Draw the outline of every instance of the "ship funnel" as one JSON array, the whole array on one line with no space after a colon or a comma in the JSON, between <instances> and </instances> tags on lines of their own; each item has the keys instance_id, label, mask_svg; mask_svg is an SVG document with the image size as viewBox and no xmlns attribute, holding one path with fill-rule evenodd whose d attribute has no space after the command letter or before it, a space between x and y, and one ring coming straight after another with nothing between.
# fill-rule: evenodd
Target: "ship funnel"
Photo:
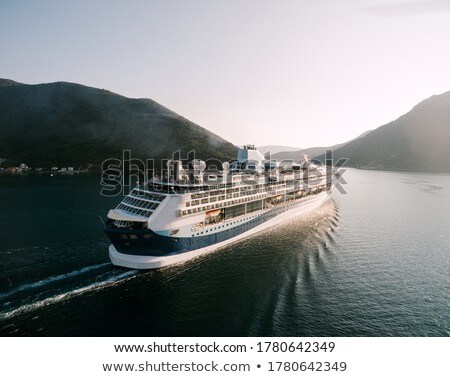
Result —
<instances>
[{"instance_id":1,"label":"ship funnel","mask_svg":"<svg viewBox=\"0 0 450 377\"><path fill-rule=\"evenodd\" d=\"M258 149L253 145L245 145L241 148L238 148L237 160L243 169L246 169L258 171L264 171L264 165L265 159Z\"/></svg>"}]
</instances>

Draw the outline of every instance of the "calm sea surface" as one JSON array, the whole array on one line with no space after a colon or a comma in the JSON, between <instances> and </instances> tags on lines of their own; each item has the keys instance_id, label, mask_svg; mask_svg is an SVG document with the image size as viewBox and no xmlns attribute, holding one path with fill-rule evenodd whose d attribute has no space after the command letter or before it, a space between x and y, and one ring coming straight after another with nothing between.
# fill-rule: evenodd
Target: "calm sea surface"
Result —
<instances>
[{"instance_id":1,"label":"calm sea surface","mask_svg":"<svg viewBox=\"0 0 450 377\"><path fill-rule=\"evenodd\" d=\"M179 266L145 272L116 268L111 265L107 253L108 242L102 233L101 217L119 202L120 198L104 198L99 195L99 179L93 175L65 176L0 176L0 335L183 336L450 336L450 174L399 173L349 170L344 175L346 196L335 190L332 199L315 212Z\"/></svg>"}]
</instances>

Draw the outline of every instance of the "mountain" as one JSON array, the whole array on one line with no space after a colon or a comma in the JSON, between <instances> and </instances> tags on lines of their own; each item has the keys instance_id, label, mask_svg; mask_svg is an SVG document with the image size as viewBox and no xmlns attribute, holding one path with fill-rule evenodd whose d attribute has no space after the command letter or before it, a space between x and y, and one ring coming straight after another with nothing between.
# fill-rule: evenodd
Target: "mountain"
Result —
<instances>
[{"instance_id":1,"label":"mountain","mask_svg":"<svg viewBox=\"0 0 450 377\"><path fill-rule=\"evenodd\" d=\"M121 158L123 149L131 149L131 156L142 159L153 158L170 158L173 152L180 150L182 158L191 150L196 150L196 157L204 159L213 158L228 160L234 157L236 148L232 144L150 99L132 99L104 90L66 82L32 85L21 84L8 79L0 79L0 158L8 159L2 166L11 166L24 162L31 166L85 166L89 164L99 164L107 158Z\"/></svg>"},{"instance_id":2,"label":"mountain","mask_svg":"<svg viewBox=\"0 0 450 377\"><path fill-rule=\"evenodd\" d=\"M371 130L369 130L348 142L326 147L313 147L299 150L295 151L287 151L287 150L273 154L271 158L278 160L292 160L296 161L304 159L304 155L306 155L311 159L324 154L327 149L337 150L338 149L350 142L358 139L365 136L371 132Z\"/></svg>"},{"instance_id":3,"label":"mountain","mask_svg":"<svg viewBox=\"0 0 450 377\"><path fill-rule=\"evenodd\" d=\"M314 156L322 154L325 150L330 148L334 148L335 146L330 147L313 147L295 151L283 151L273 154L272 154L271 158L277 160L291 160L296 161L303 160L305 154L309 158L313 158ZM343 146L342 144L338 144L337 147Z\"/></svg>"},{"instance_id":4,"label":"mountain","mask_svg":"<svg viewBox=\"0 0 450 377\"><path fill-rule=\"evenodd\" d=\"M285 146L277 145L267 145L265 146L259 146L258 149L263 155L270 151L272 155L276 153L282 152L285 151L290 151L290 152L302 150L300 149L302 148Z\"/></svg>"},{"instance_id":5,"label":"mountain","mask_svg":"<svg viewBox=\"0 0 450 377\"><path fill-rule=\"evenodd\" d=\"M334 158L348 158L347 166L354 166L371 169L426 171L450 171L450 91L439 95L435 95L421 102L410 111L397 119L376 129L365 136L346 144L334 152Z\"/></svg>"}]
</instances>

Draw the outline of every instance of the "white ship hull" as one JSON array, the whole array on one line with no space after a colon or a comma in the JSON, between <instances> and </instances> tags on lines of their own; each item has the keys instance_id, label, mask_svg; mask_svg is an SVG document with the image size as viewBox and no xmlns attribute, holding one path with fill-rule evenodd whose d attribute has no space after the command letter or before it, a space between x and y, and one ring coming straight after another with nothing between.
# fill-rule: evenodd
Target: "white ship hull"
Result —
<instances>
[{"instance_id":1,"label":"white ship hull","mask_svg":"<svg viewBox=\"0 0 450 377\"><path fill-rule=\"evenodd\" d=\"M109 248L109 255L113 264L118 266L136 269L155 269L181 263L199 256L213 251L252 235L292 219L310 212L317 208L327 200L329 196L325 191L316 195L300 200L300 205L290 208L286 208L286 210L274 217L236 236L214 244L201 248L189 251L178 253L174 255L160 256L131 255L118 252L112 243Z\"/></svg>"}]
</instances>

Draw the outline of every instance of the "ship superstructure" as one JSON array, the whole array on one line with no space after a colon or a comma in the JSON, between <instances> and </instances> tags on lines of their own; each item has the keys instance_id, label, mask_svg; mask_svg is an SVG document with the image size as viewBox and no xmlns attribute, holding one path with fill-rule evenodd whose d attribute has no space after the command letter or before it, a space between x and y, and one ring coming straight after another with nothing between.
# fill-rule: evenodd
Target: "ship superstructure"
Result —
<instances>
[{"instance_id":1,"label":"ship superstructure","mask_svg":"<svg viewBox=\"0 0 450 377\"><path fill-rule=\"evenodd\" d=\"M319 168L307 160L301 164L296 163L267 161L254 146L248 145L238 149L237 161L222 163L222 170L207 168L205 161L193 160L188 166L183 166L182 161L168 161L166 176L151 179L143 185L139 185L130 192L115 209L109 211L105 231L111 242L109 253L113 264L124 267L143 269L158 268L187 260L265 229L318 207L327 197L327 192L331 187L324 168Z\"/></svg>"}]
</instances>

